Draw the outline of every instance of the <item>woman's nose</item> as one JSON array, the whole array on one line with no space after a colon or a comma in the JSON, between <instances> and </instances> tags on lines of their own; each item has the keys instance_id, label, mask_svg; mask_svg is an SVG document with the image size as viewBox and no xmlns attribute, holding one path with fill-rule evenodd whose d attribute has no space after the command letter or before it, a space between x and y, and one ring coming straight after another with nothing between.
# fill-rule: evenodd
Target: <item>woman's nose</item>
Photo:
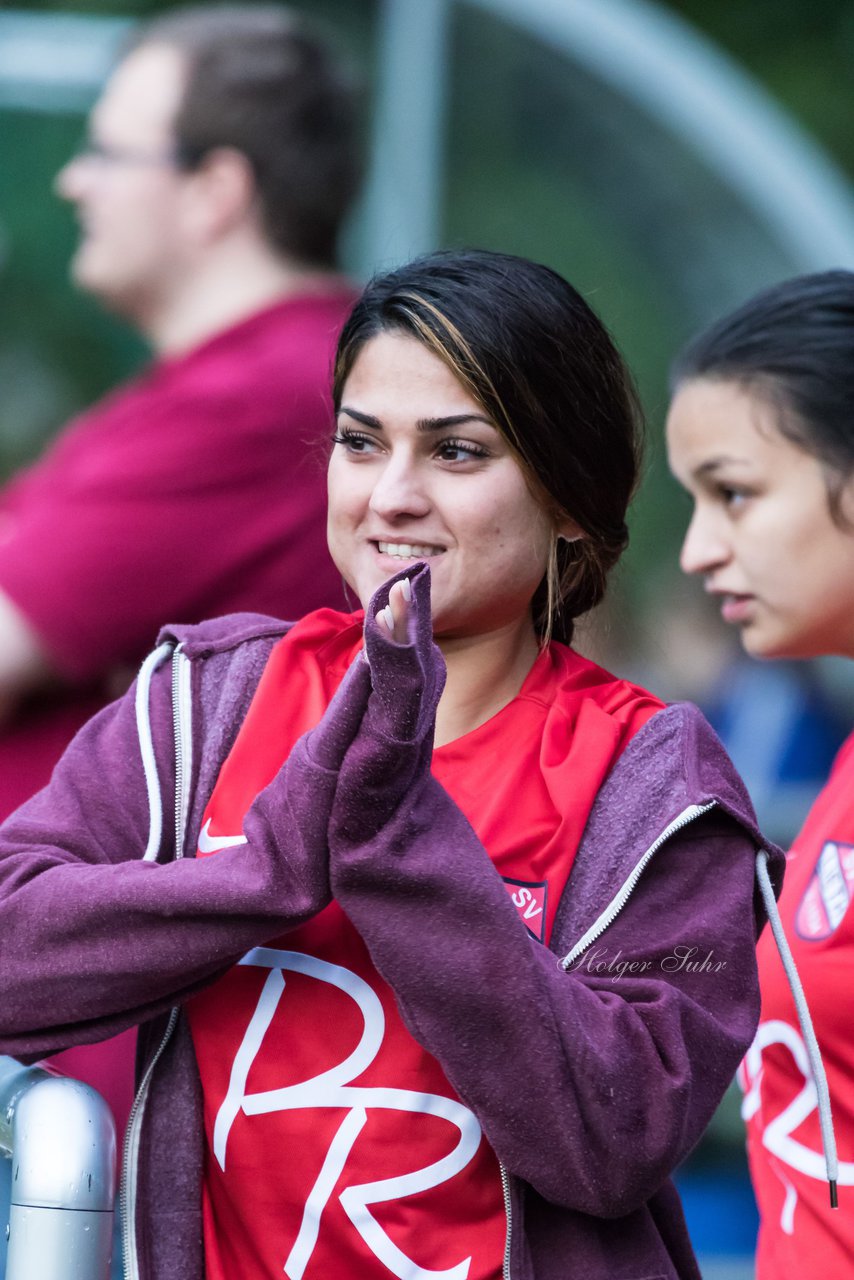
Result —
<instances>
[{"instance_id":1,"label":"woman's nose","mask_svg":"<svg viewBox=\"0 0 854 1280\"><path fill-rule=\"evenodd\" d=\"M706 514L695 508L682 544L679 560L681 569L687 574L702 574L707 573L725 563L730 554L728 544L713 520Z\"/></svg>"},{"instance_id":2,"label":"woman's nose","mask_svg":"<svg viewBox=\"0 0 854 1280\"><path fill-rule=\"evenodd\" d=\"M408 456L400 455L390 457L377 476L370 498L370 507L378 515L387 520L408 516L423 516L429 512L431 504L424 476L416 460Z\"/></svg>"},{"instance_id":3,"label":"woman's nose","mask_svg":"<svg viewBox=\"0 0 854 1280\"><path fill-rule=\"evenodd\" d=\"M56 174L53 185L55 193L63 199L70 201L74 201L80 198L85 162L81 156L73 156Z\"/></svg>"}]
</instances>

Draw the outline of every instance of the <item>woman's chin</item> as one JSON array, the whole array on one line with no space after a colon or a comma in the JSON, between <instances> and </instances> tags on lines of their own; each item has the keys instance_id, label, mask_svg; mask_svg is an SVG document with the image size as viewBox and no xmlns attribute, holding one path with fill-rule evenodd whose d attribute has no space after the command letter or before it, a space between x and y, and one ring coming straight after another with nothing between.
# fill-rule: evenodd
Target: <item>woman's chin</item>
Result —
<instances>
[{"instance_id":1,"label":"woman's chin","mask_svg":"<svg viewBox=\"0 0 854 1280\"><path fill-rule=\"evenodd\" d=\"M783 634L773 634L758 628L747 627L742 630L741 641L743 649L749 656L758 660L799 660L819 656L824 652L821 648L815 650L801 637Z\"/></svg>"}]
</instances>

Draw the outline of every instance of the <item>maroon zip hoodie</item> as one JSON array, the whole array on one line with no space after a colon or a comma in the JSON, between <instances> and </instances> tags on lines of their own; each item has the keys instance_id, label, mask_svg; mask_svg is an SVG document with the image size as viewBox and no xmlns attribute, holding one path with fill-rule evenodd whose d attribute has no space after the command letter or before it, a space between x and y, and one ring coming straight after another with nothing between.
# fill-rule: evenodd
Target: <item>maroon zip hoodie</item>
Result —
<instances>
[{"instance_id":1,"label":"maroon zip hoodie","mask_svg":"<svg viewBox=\"0 0 854 1280\"><path fill-rule=\"evenodd\" d=\"M754 886L755 853L764 848L777 890L782 880L783 855L760 837L746 792L712 731L695 707L677 704L658 713L632 738L596 798L547 947L532 941L474 831L429 771L434 715L445 672L429 633L428 575L416 576L409 644L396 645L378 631L374 616L387 597L386 586L369 609L365 657L358 657L318 728L304 737L246 816L243 844L195 862L200 818L270 653L287 625L247 614L169 632L134 690L90 722L72 743L49 785L0 828L0 1051L31 1059L141 1023L138 1070L141 1086L130 1127L124 1186L130 1273L146 1280L202 1280L201 1182L203 1161L200 1086L182 1003L246 953L321 910L333 893L360 931L416 1039L437 1057L463 1102L474 1111L502 1166L509 1225L504 1274L518 1280L683 1280L699 1276L670 1174L697 1143L752 1037L760 1008L753 947L764 917ZM153 748L146 775L139 733ZM177 832L161 818L176 808Z\"/></svg>"}]
</instances>

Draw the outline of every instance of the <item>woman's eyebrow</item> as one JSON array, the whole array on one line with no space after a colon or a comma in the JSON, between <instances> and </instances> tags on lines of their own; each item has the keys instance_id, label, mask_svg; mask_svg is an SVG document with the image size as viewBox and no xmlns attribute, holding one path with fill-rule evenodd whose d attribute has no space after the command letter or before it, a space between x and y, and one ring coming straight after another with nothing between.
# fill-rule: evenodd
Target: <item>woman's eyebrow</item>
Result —
<instances>
[{"instance_id":1,"label":"woman's eyebrow","mask_svg":"<svg viewBox=\"0 0 854 1280\"><path fill-rule=\"evenodd\" d=\"M468 413L435 418L419 419L416 423L417 430L427 432L464 424L472 421L481 422L495 429L494 424L484 415Z\"/></svg>"},{"instance_id":2,"label":"woman's eyebrow","mask_svg":"<svg viewBox=\"0 0 854 1280\"><path fill-rule=\"evenodd\" d=\"M695 468L694 475L701 476L711 474L723 467L733 465L737 466L742 465L749 465L749 459L723 454L725 455L718 455L706 460Z\"/></svg>"},{"instance_id":3,"label":"woman's eyebrow","mask_svg":"<svg viewBox=\"0 0 854 1280\"><path fill-rule=\"evenodd\" d=\"M420 419L416 421L416 429L421 432L429 432L463 424L474 421L481 422L495 430L494 424L487 416L470 413L464 413L440 417ZM343 404L339 410L339 414L346 414L363 425L378 430L382 430L382 422L374 416L357 410Z\"/></svg>"},{"instance_id":4,"label":"woman's eyebrow","mask_svg":"<svg viewBox=\"0 0 854 1280\"><path fill-rule=\"evenodd\" d=\"M380 430L382 429L382 425L378 418L371 415L363 413L344 405L339 408L338 414L346 414L365 426Z\"/></svg>"}]
</instances>

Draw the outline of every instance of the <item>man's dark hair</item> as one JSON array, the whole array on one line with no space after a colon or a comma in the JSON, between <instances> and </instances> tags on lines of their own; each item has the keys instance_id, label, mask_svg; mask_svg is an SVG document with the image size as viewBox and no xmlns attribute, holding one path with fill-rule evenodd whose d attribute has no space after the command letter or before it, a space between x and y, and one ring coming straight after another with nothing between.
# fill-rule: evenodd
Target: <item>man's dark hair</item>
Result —
<instances>
[{"instance_id":1,"label":"man's dark hair","mask_svg":"<svg viewBox=\"0 0 854 1280\"><path fill-rule=\"evenodd\" d=\"M174 126L178 160L189 168L196 167L213 148L232 147L247 157L254 171L264 229L276 250L308 266L333 266L340 225L355 195L362 172L358 96L353 77L338 56L291 11L278 5L256 5L192 6L171 11L136 30L127 51L159 43L175 49L187 62L188 80Z\"/></svg>"},{"instance_id":2,"label":"man's dark hair","mask_svg":"<svg viewBox=\"0 0 854 1280\"><path fill-rule=\"evenodd\" d=\"M637 480L640 446L641 413L630 375L606 328L578 292L563 278L548 267L514 256L480 250L435 252L370 281L346 322L340 336L333 381L333 400L338 411L345 382L366 342L381 332L398 332L414 337L448 366L510 443L533 491L553 520L555 532L548 571L533 600L533 618L539 636L571 640L574 619L596 605L604 594L607 576L627 544L626 510ZM572 518L585 535L574 542L557 537L557 528L564 517Z\"/></svg>"}]
</instances>

